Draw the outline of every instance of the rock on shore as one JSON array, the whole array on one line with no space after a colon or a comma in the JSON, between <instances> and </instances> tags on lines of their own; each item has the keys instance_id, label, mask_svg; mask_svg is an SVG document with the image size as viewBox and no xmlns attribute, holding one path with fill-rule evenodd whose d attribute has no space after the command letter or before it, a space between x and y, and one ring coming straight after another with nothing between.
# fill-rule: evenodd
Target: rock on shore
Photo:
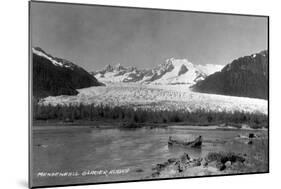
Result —
<instances>
[{"instance_id":1,"label":"rock on shore","mask_svg":"<svg viewBox=\"0 0 281 189\"><path fill-rule=\"evenodd\" d=\"M152 169L153 172L151 176L153 178L178 177L195 176L214 175L231 173L231 169L232 170L246 166L244 163L246 160L245 155L242 155L229 152L210 152L206 157L202 158L192 158L186 153L177 158L169 158L166 162L158 164L154 167Z\"/></svg>"}]
</instances>

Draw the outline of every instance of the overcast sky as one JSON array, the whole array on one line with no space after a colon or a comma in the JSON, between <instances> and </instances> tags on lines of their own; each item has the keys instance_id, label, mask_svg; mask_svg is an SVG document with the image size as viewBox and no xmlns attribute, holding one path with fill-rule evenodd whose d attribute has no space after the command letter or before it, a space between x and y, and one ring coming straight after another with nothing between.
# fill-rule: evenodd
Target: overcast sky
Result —
<instances>
[{"instance_id":1,"label":"overcast sky","mask_svg":"<svg viewBox=\"0 0 281 189\"><path fill-rule=\"evenodd\" d=\"M267 19L264 17L255 17L181 12L105 7L59 4L32 2L31 13L31 34L32 46L38 46L50 54L62 58L69 60L85 68L89 71L99 70L109 64L115 64L120 63L126 66L136 66L140 68L151 68L171 57L178 58L185 58L196 64L220 64L224 65L231 62L233 59L267 49Z\"/></svg>"}]
</instances>

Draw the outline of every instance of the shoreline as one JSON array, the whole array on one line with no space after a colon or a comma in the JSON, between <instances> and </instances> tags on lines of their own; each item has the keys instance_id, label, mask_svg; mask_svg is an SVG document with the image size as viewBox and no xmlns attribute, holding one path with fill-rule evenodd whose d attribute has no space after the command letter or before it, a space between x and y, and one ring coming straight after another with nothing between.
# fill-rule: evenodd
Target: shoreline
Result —
<instances>
[{"instance_id":1,"label":"shoreline","mask_svg":"<svg viewBox=\"0 0 281 189\"><path fill-rule=\"evenodd\" d=\"M191 158L185 151L180 157L167 159L167 161L156 164L156 166L152 167L152 174L146 178L168 178L183 177L202 176L219 175L223 175L253 173L257 173L261 172L268 173L268 166L265 159L260 159L250 158L248 154L235 153L231 151L227 152L218 151L220 152L209 152L205 157ZM256 165L259 164L259 166Z\"/></svg>"},{"instance_id":2,"label":"shoreline","mask_svg":"<svg viewBox=\"0 0 281 189\"><path fill-rule=\"evenodd\" d=\"M160 123L149 123L151 122L144 123L140 123L120 122L104 121L106 120L100 121L79 121L67 123L62 121L52 120L48 121L33 121L32 126L32 130L38 130L73 129L131 129L148 128L152 129L159 128L168 128L191 129L201 129L216 130L214 129L221 130L251 130L255 131L262 130L266 131L269 129L264 127L260 128L252 128L249 124L225 123L218 123L202 124L186 122L182 122Z\"/></svg>"}]
</instances>

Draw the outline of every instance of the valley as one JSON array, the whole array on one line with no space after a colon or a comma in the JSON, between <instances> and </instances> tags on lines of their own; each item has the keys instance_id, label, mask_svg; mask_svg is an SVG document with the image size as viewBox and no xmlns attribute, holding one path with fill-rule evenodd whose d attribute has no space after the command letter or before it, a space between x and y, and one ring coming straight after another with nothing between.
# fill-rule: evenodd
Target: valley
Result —
<instances>
[{"instance_id":1,"label":"valley","mask_svg":"<svg viewBox=\"0 0 281 189\"><path fill-rule=\"evenodd\" d=\"M256 61L256 56L245 57L251 63L244 63L237 60L234 65L230 64L221 69L219 65L194 65L186 59L169 59L152 69L142 70L135 67L124 67L119 64L115 66L108 65L102 70L90 73L67 60L56 58L37 48L35 57L37 83L33 89L35 96L33 103L33 111L32 144L34 167L32 171L33 181L37 186L48 185L59 185L65 183L77 184L83 182L105 182L142 179L147 180L163 178L168 178L268 172L268 101L264 95L267 91L263 84L266 80L265 64L259 65L260 61ZM192 148L185 146L171 146L168 142L170 137L186 140L199 136L203 138L200 147ZM250 89L261 93L255 97L244 88L258 78L262 81ZM254 76L247 80L242 78L248 74ZM224 92L223 88L230 89L231 93ZM106 174L112 172L120 172L120 174ZM101 172L105 174L95 174Z\"/></svg>"}]
</instances>

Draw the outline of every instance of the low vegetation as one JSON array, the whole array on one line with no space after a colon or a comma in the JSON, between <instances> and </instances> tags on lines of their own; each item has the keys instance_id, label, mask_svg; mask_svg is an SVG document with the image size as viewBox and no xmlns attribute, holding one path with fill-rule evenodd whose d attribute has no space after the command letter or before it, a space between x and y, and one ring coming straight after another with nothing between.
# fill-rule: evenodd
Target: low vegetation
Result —
<instances>
[{"instance_id":1,"label":"low vegetation","mask_svg":"<svg viewBox=\"0 0 281 189\"><path fill-rule=\"evenodd\" d=\"M223 164L227 162L227 161L234 162L238 162L236 161L243 162L245 161L245 159L242 155L238 155L232 152L209 152L205 158L207 162L217 161L223 163Z\"/></svg>"},{"instance_id":2,"label":"low vegetation","mask_svg":"<svg viewBox=\"0 0 281 189\"><path fill-rule=\"evenodd\" d=\"M113 107L109 106L92 104L90 105L58 105L54 106L50 105L41 105L34 101L33 112L33 120L60 120L66 122L74 122L77 120L82 120L93 121L106 120L120 122L125 122L135 126L136 124L151 123L159 123L163 124L168 123L181 123L192 124L200 126L205 126L217 124L227 124L233 126L241 127L241 124L247 124L252 127L256 128L267 127L268 125L268 116L260 113L234 112L213 112L202 110L191 112L183 110L165 111L156 111L148 109L138 109L130 107L120 106Z\"/></svg>"}]
</instances>

